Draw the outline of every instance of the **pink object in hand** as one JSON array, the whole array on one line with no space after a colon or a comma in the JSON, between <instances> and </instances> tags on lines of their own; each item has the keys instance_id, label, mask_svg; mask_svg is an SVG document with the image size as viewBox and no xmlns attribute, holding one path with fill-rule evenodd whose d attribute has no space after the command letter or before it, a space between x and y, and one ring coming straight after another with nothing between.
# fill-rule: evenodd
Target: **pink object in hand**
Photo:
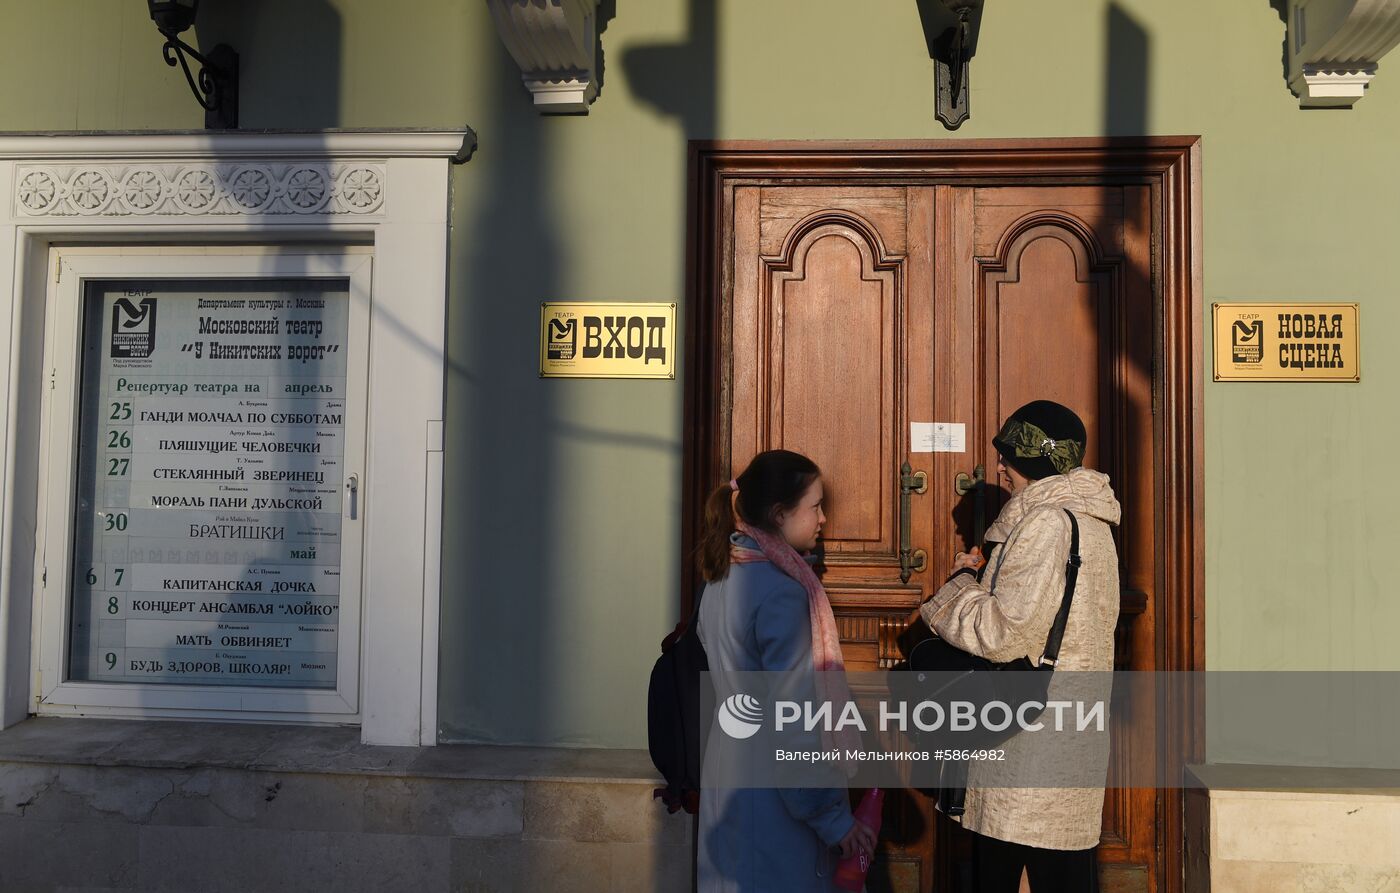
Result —
<instances>
[{"instance_id":1,"label":"pink object in hand","mask_svg":"<svg viewBox=\"0 0 1400 893\"><path fill-rule=\"evenodd\" d=\"M856 854L839 862L835 870L833 881L838 888L856 893L862 890L873 856L858 850ZM872 788L863 797L854 814L855 819L870 827L878 839L881 821L884 792L878 788Z\"/></svg>"}]
</instances>

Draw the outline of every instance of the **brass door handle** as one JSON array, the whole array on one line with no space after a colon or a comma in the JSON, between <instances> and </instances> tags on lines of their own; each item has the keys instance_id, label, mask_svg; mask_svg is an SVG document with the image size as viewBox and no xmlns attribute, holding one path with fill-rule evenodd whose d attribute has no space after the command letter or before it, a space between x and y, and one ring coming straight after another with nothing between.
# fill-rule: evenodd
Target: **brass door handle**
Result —
<instances>
[{"instance_id":1,"label":"brass door handle","mask_svg":"<svg viewBox=\"0 0 1400 893\"><path fill-rule=\"evenodd\" d=\"M985 466L979 463L970 476L964 472L960 472L955 476L954 489L959 497L964 497L971 493L973 494L974 504L973 542L968 546L981 546L985 531L985 495L986 491Z\"/></svg>"},{"instance_id":2,"label":"brass door handle","mask_svg":"<svg viewBox=\"0 0 1400 893\"><path fill-rule=\"evenodd\" d=\"M975 489L979 488L985 484L985 465L978 464L971 476L964 472L960 472L955 476L954 487L958 496L963 496Z\"/></svg>"},{"instance_id":3,"label":"brass door handle","mask_svg":"<svg viewBox=\"0 0 1400 893\"><path fill-rule=\"evenodd\" d=\"M912 493L923 494L927 489L927 474L922 471L915 472L906 460L900 470L900 553L901 581L906 584L914 572L923 572L927 564L927 556L925 550L912 548Z\"/></svg>"}]
</instances>

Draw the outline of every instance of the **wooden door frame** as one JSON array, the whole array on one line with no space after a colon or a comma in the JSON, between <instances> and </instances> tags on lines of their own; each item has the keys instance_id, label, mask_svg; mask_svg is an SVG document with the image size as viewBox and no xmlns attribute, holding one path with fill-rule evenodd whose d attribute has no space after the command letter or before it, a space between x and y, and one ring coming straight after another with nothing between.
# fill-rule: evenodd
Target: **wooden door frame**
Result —
<instances>
[{"instance_id":1,"label":"wooden door frame","mask_svg":"<svg viewBox=\"0 0 1400 893\"><path fill-rule=\"evenodd\" d=\"M1157 668L1163 672L1205 670L1202 279L1201 274L1201 142L1198 136L906 141L693 141L689 144L686 293L686 368L681 591L683 616L687 616L698 581L693 562L706 490L729 472L713 445L730 382L723 350L727 321L721 317L725 246L716 237L733 186L746 182L818 185L835 180L881 185L1147 185L1152 192L1154 328L1153 345L1154 454L1158 465L1154 512L1157 526ZM1173 777L1204 757L1204 704L1188 692L1161 706L1163 760ZM1166 893L1183 892L1186 851L1183 787L1160 789L1157 808L1159 889Z\"/></svg>"}]
</instances>

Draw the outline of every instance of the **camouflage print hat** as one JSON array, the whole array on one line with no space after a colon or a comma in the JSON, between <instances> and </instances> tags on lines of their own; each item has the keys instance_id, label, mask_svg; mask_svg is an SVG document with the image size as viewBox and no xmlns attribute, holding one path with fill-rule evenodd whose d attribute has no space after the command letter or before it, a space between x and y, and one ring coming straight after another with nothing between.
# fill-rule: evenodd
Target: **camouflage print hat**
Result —
<instances>
[{"instance_id":1,"label":"camouflage print hat","mask_svg":"<svg viewBox=\"0 0 1400 893\"><path fill-rule=\"evenodd\" d=\"M1012 413L992 441L1003 461L1029 479L1034 480L1065 473L1082 465L1087 439L1085 427L1081 419L1069 408L1052 401L1041 400L1026 404Z\"/></svg>"}]
</instances>

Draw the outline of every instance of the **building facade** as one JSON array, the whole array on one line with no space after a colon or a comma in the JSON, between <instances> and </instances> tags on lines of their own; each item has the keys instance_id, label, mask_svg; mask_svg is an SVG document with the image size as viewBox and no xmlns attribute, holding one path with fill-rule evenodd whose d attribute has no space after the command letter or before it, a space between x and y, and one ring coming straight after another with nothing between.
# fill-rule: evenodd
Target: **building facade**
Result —
<instances>
[{"instance_id":1,"label":"building facade","mask_svg":"<svg viewBox=\"0 0 1400 893\"><path fill-rule=\"evenodd\" d=\"M1400 526L1386 511L1398 360L1381 337L1391 317L1400 95L1381 64L1394 4L994 0L979 11L964 122L953 131L938 119L927 4L659 1L643 4L431 0L406 7L357 0L201 4L190 43L238 51L238 131L214 133L141 2L4 0L9 50L0 61L1 292L6 304L4 473L0 826L0 889L310 889L328 877L346 889L676 889L690 878L691 821L653 804L644 707L650 665L696 590L692 556L702 495L768 446L811 452L834 481L828 581L852 667L879 670L892 662L890 625L933 590L947 557L970 540L975 508L953 482L989 462L987 441L1005 412L1038 395L1077 404L1102 433L1089 459L1112 474L1125 506L1119 668L1146 671L1394 671L1384 557ZM1111 890L1375 889L1400 880L1400 808L1367 773L1388 763L1319 759L1300 768L1196 702L1174 705L1166 738L1122 724L1118 758L1165 758L1193 786L1110 790L1101 860ZM1214 303L1360 305L1358 381L1216 381ZM543 378L542 301L675 304L674 379ZM958 889L967 843L911 793L879 882L889 889ZM146 536L183 550L137 590L114 574L135 548L97 471L125 458L136 471L120 503L182 526ZM266 589L239 589L186 550L200 537L268 567ZM925 453L905 440L913 424L963 424L963 450ZM928 483L901 516L900 468L908 460ZM277 356L248 353L256 325L277 326ZM212 447L200 412L241 430ZM226 607L266 593L272 620ZM303 856L256 858L289 833ZM899 562L902 525L926 563ZM281 520L221 499L263 499ZM1313 54L1299 23L1335 42ZM93 842L87 858L59 857L72 840Z\"/></svg>"}]
</instances>

